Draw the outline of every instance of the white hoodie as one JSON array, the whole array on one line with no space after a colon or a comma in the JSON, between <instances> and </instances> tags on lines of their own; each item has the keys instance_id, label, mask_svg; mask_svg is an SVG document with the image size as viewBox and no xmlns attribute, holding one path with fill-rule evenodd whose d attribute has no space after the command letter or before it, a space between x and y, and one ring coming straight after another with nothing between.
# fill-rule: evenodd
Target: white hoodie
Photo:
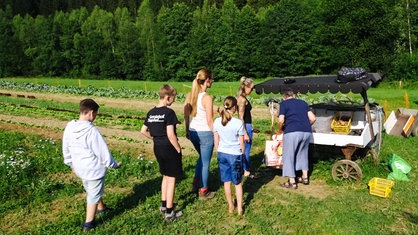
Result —
<instances>
[{"instance_id":1,"label":"white hoodie","mask_svg":"<svg viewBox=\"0 0 418 235\"><path fill-rule=\"evenodd\" d=\"M118 164L113 158L103 137L97 128L89 121L72 120L67 125L64 131L63 137L62 148L65 164L73 168L78 177L84 180L94 180L102 178L106 175L106 168L116 168Z\"/></svg>"}]
</instances>

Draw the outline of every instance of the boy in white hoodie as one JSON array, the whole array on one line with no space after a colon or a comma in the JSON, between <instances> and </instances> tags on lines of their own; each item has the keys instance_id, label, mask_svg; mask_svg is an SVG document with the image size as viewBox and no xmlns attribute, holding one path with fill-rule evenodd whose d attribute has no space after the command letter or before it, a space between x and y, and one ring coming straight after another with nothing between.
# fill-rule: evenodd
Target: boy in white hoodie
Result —
<instances>
[{"instance_id":1,"label":"boy in white hoodie","mask_svg":"<svg viewBox=\"0 0 418 235\"><path fill-rule=\"evenodd\" d=\"M95 228L96 225L94 221L95 215L109 210L102 201L102 197L104 190L104 183L107 168L117 168L121 166L121 163L116 162L113 158L103 137L97 128L93 124L98 112L99 106L93 99L85 99L80 102L80 115L78 120L73 120L68 123L64 131L62 146L63 155L65 164L71 167L72 171L81 179L87 194L86 219L82 226L83 232Z\"/></svg>"}]
</instances>

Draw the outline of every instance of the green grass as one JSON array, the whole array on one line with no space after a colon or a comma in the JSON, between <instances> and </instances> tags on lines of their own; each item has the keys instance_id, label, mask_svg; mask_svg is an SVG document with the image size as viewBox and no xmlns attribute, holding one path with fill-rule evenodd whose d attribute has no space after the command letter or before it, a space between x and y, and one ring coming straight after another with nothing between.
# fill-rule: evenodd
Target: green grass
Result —
<instances>
[{"instance_id":1,"label":"green grass","mask_svg":"<svg viewBox=\"0 0 418 235\"><path fill-rule=\"evenodd\" d=\"M377 166L371 161L364 160L360 165L367 173L362 183L358 185L342 183L324 184L319 196L309 193L309 189L318 190L315 182L330 181L330 170L332 162L325 162L321 174L317 174L316 164L312 178L312 185L304 187L306 191L296 191L281 189L277 184L280 179L279 172L264 168L259 162L262 156L261 152L256 151L253 161L263 177L258 180L244 182L245 214L243 218L229 215L220 182L215 159L212 159L210 184L219 193L212 201L198 201L194 195L188 193L194 170L195 156L184 156L185 175L177 184L177 197L178 207L185 213L184 217L170 224L165 225L158 211L160 194L159 184L161 179L156 162L138 158L113 152L115 158L125 163L123 168L116 170L109 170L106 183L106 191L104 199L108 205L116 207L111 213L98 217L99 226L93 234L139 234L143 233L156 234L165 233L188 234L246 234L251 233L278 234L412 234L417 228L417 183L418 177L416 171L418 165L415 159L418 139L384 135L385 144L382 150L382 158ZM22 156L31 156L32 169L22 169L19 181L11 181L5 174L1 175L3 198L0 207L0 229L7 234L78 234L83 221L85 199L81 184L75 177L70 177L70 170L61 163L60 143L33 135L24 135L12 132L2 132L0 136L2 143L2 149L9 151L23 150ZM389 199L369 195L366 182L372 177L385 177L389 171L387 167L387 160L391 153L397 153L410 163L413 169L409 174L410 182L396 182Z\"/></svg>"},{"instance_id":2,"label":"green grass","mask_svg":"<svg viewBox=\"0 0 418 235\"><path fill-rule=\"evenodd\" d=\"M209 185L217 192L217 196L211 201L200 201L189 192L194 171L196 155L184 156L183 160L185 175L176 185L176 199L178 206L185 214L183 218L166 225L158 211L160 196L161 177L153 156L132 156L126 153L112 152L115 158L124 164L121 169L108 171L104 200L110 206L116 208L111 213L98 216L99 227L91 234L160 234L165 233L186 234L414 234L418 229L418 162L416 158L418 150L418 137L405 138L383 134L383 143L379 160L376 165L369 156L357 161L363 172L363 180L359 185L333 180L331 174L332 164L343 157L341 152L333 153L317 152L311 160L312 166L311 184L294 191L280 188L279 183L284 180L280 175L280 171L267 168L261 163L263 157L264 141L270 137L266 133L270 128L269 114L266 108L266 119L256 119L254 125L261 129L261 133L255 136L252 154L252 164L263 177L256 180L245 180L244 185L245 214L243 218L228 214L222 185L219 180L216 157L212 159ZM6 132L2 130L0 136L0 234L78 234L85 215L85 194L79 181L62 162L61 142L36 135L26 135L14 132ZM41 118L70 119L72 114L52 111L44 112L47 107L75 110L78 104L38 99L32 100L11 97L0 97L0 113L5 114L19 114ZM412 167L412 171L408 174L409 182L397 181L388 199L369 195L367 183L373 177L385 178L389 173L388 160L394 153L406 160ZM378 89L370 88L368 96L382 105L386 102L389 110L395 110L399 107L405 107L404 88L383 87ZM209 93L221 95L229 94L230 87L237 87L239 83L215 83ZM141 82L113 81L99 80L96 85L124 86L140 90ZM121 108L116 109L104 107L99 111L115 116L119 113L139 115L140 111ZM411 108L418 108L418 91L413 89L407 89ZM98 117L98 125L114 125L113 120L108 120L104 117ZM157 89L161 84L147 82L147 89ZM321 99L322 94L313 94L306 99ZM37 109L21 108L21 104L33 106ZM56 81L48 79L57 84L71 79L60 79ZM184 130L179 126L179 135L184 135ZM356 95L350 94L346 96L357 99ZM138 149L144 144L152 143L138 143ZM173 83L180 88L182 83ZM252 96L264 98L269 96Z\"/></svg>"}]
</instances>

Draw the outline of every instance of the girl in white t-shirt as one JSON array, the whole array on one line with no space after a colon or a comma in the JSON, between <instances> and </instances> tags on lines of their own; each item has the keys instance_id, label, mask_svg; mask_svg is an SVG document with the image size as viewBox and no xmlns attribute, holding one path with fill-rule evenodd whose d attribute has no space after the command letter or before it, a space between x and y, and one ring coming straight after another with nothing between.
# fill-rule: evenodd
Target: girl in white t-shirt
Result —
<instances>
[{"instance_id":1,"label":"girl in white t-shirt","mask_svg":"<svg viewBox=\"0 0 418 235\"><path fill-rule=\"evenodd\" d=\"M223 107L220 111L220 117L214 120L214 147L218 154L218 161L221 180L224 184L225 195L228 203L230 213L233 213L234 209L234 204L232 199L231 182L235 185L235 191L237 203L237 211L238 215L242 215L243 211L243 190L242 183L243 167L242 162L245 149L244 140L244 125L242 120L234 117L233 116L237 109L237 101L235 97L229 96L224 99Z\"/></svg>"}]
</instances>

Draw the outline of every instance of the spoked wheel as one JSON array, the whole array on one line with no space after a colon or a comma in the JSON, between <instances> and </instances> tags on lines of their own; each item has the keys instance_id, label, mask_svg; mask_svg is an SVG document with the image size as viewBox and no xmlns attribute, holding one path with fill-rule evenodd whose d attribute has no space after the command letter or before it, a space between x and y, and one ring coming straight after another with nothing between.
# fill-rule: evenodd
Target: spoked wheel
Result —
<instances>
[{"instance_id":1,"label":"spoked wheel","mask_svg":"<svg viewBox=\"0 0 418 235\"><path fill-rule=\"evenodd\" d=\"M341 179L346 180L352 182L360 183L362 179L362 172L358 164L350 160L340 160L333 165L332 171L332 175L334 180Z\"/></svg>"}]
</instances>

